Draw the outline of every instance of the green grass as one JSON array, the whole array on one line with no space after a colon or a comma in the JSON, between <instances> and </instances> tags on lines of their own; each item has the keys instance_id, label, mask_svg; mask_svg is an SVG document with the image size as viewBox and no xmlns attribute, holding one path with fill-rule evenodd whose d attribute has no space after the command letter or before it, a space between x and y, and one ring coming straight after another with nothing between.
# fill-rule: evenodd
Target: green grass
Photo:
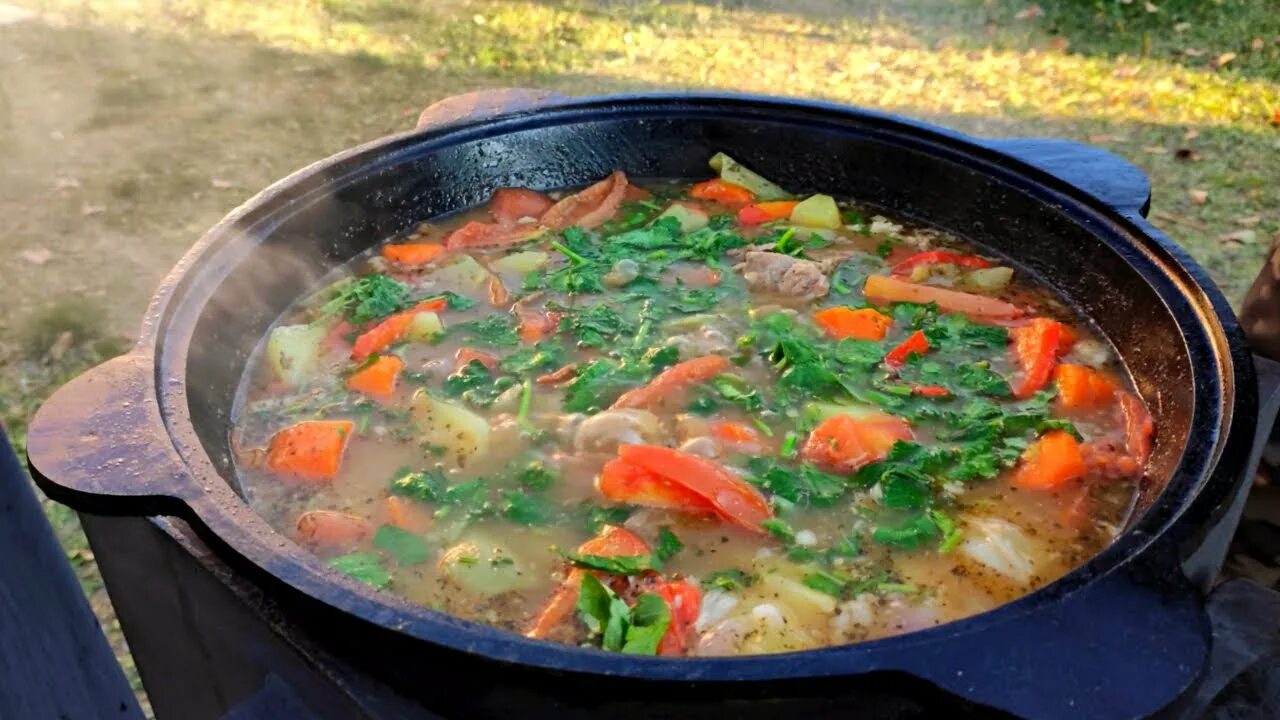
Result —
<instances>
[{"instance_id":1,"label":"green grass","mask_svg":"<svg viewBox=\"0 0 1280 720\"><path fill-rule=\"evenodd\" d=\"M1142 0L1039 0L1040 16L1018 19L1030 0L799 0L702 2L506 0L317 0L313 2L214 0L15 0L42 13L35 21L0 27L0 148L7 158L0 179L0 247L10 257L32 247L53 251L44 264L12 259L0 274L0 416L20 447L28 415L56 385L125 346L156 283L202 231L258 188L319 157L410 125L421 106L450 94L486 87L538 86L576 95L667 88L732 90L828 99L921 117L978 135L1054 135L1099 145L1135 162L1152 177L1154 222L1206 266L1234 304L1239 302L1280 224L1280 128L1280 3L1260 0L1155 0L1158 12L1148 12ZM112 637L121 642L74 514L52 505L48 511ZM1253 242L1220 242L1219 237L1241 229L1254 230ZM1208 201L1197 205L1187 191L1206 190Z\"/></svg>"}]
</instances>

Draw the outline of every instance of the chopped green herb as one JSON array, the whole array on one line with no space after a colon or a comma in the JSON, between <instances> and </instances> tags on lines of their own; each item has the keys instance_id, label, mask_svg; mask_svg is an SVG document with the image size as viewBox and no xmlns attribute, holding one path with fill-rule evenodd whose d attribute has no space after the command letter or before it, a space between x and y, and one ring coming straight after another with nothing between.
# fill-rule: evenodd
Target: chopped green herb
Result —
<instances>
[{"instance_id":1,"label":"chopped green herb","mask_svg":"<svg viewBox=\"0 0 1280 720\"><path fill-rule=\"evenodd\" d=\"M382 318L409 307L409 286L382 273L372 273L337 285L338 293L320 308L320 312L325 315L346 314L353 324L360 325Z\"/></svg>"},{"instance_id":2,"label":"chopped green herb","mask_svg":"<svg viewBox=\"0 0 1280 720\"><path fill-rule=\"evenodd\" d=\"M591 554L583 554L561 551L562 555L575 566L616 575L635 575L660 568L653 556L648 554L628 556L603 556Z\"/></svg>"},{"instance_id":3,"label":"chopped green herb","mask_svg":"<svg viewBox=\"0 0 1280 720\"><path fill-rule=\"evenodd\" d=\"M330 566L358 580L378 588L385 588L391 583L391 574L382 564L381 559L377 553L367 552L356 552L334 558L329 561Z\"/></svg>"},{"instance_id":4,"label":"chopped green herb","mask_svg":"<svg viewBox=\"0 0 1280 720\"><path fill-rule=\"evenodd\" d=\"M684 545L668 526L662 526L659 532L657 546L654 554L657 562L660 564L664 563L684 549Z\"/></svg>"},{"instance_id":5,"label":"chopped green herb","mask_svg":"<svg viewBox=\"0 0 1280 720\"><path fill-rule=\"evenodd\" d=\"M484 346L501 347L513 347L519 345L519 338L514 320L510 315L494 314L480 320L472 321L455 326L452 332L467 338L476 344Z\"/></svg>"},{"instance_id":6,"label":"chopped green herb","mask_svg":"<svg viewBox=\"0 0 1280 720\"><path fill-rule=\"evenodd\" d=\"M437 467L431 470L419 472L412 472L407 468L401 470L396 478L392 480L390 490L392 494L403 496L426 502L440 502L444 500L447 486L447 481L441 468Z\"/></svg>"},{"instance_id":7,"label":"chopped green herb","mask_svg":"<svg viewBox=\"0 0 1280 720\"><path fill-rule=\"evenodd\" d=\"M604 525L621 525L634 512L631 508L623 506L610 506L606 507L596 506L589 506L586 517L586 529L593 535L598 534Z\"/></svg>"},{"instance_id":8,"label":"chopped green herb","mask_svg":"<svg viewBox=\"0 0 1280 720\"><path fill-rule=\"evenodd\" d=\"M507 491L502 494L503 499L502 512L504 517L518 524L532 526L544 526L550 524L554 514L554 509L549 501L543 496L530 495L520 491Z\"/></svg>"},{"instance_id":9,"label":"chopped green herb","mask_svg":"<svg viewBox=\"0 0 1280 720\"><path fill-rule=\"evenodd\" d=\"M749 587L756 582L756 576L737 569L728 569L711 572L702 582L702 589L707 590L717 589L731 591Z\"/></svg>"},{"instance_id":10,"label":"chopped green herb","mask_svg":"<svg viewBox=\"0 0 1280 720\"><path fill-rule=\"evenodd\" d=\"M426 541L418 535L391 525L381 525L374 535L372 541L375 546L387 551L395 558L398 565L405 566L420 564L425 562L431 557Z\"/></svg>"}]
</instances>

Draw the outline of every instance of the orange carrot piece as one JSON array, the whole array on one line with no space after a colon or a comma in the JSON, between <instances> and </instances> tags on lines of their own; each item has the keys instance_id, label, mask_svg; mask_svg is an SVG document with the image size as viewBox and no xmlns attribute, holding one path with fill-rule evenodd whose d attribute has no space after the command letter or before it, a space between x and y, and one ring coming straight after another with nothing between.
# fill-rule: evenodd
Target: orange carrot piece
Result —
<instances>
[{"instance_id":1,"label":"orange carrot piece","mask_svg":"<svg viewBox=\"0 0 1280 720\"><path fill-rule=\"evenodd\" d=\"M710 380L730 368L729 360L717 355L708 355L679 363L661 372L646 385L624 393L612 406L612 408L646 408L659 403L664 399L695 385Z\"/></svg>"},{"instance_id":2,"label":"orange carrot piece","mask_svg":"<svg viewBox=\"0 0 1280 720\"><path fill-rule=\"evenodd\" d=\"M295 528L298 535L305 543L330 549L342 549L351 547L368 537L372 529L368 521L358 516L330 510L312 510L303 513L296 519Z\"/></svg>"},{"instance_id":3,"label":"orange carrot piece","mask_svg":"<svg viewBox=\"0 0 1280 720\"><path fill-rule=\"evenodd\" d=\"M1061 364L1054 370L1054 381L1058 392L1057 399L1063 408L1073 410L1088 410L1111 402L1117 390L1116 384L1104 373L1085 366L1070 364Z\"/></svg>"},{"instance_id":4,"label":"orange carrot piece","mask_svg":"<svg viewBox=\"0 0 1280 720\"><path fill-rule=\"evenodd\" d=\"M448 306L448 300L444 296L423 301L413 308L411 312L415 314L426 311L438 313L444 311Z\"/></svg>"},{"instance_id":5,"label":"orange carrot piece","mask_svg":"<svg viewBox=\"0 0 1280 720\"><path fill-rule=\"evenodd\" d=\"M414 312L402 312L388 317L367 331L357 337L352 349L351 358L358 362L362 362L374 353L382 351L398 341L412 322L414 316Z\"/></svg>"},{"instance_id":6,"label":"orange carrot piece","mask_svg":"<svg viewBox=\"0 0 1280 720\"><path fill-rule=\"evenodd\" d=\"M711 424L711 434L720 440L741 445L758 446L763 445L763 439L760 433L753 427L744 423L724 421L719 421Z\"/></svg>"},{"instance_id":7,"label":"orange carrot piece","mask_svg":"<svg viewBox=\"0 0 1280 720\"><path fill-rule=\"evenodd\" d=\"M491 275L488 285L488 292L490 304L495 307L505 307L509 300L510 295L506 287L500 278L496 275Z\"/></svg>"},{"instance_id":8,"label":"orange carrot piece","mask_svg":"<svg viewBox=\"0 0 1280 720\"><path fill-rule=\"evenodd\" d=\"M904 302L924 304L936 303L943 312L961 313L976 319L1006 319L1019 317L1025 313L1022 309L1003 301L994 298L932 286L913 283L889 276L873 275L868 277L864 286L864 295L871 301L882 304L897 302Z\"/></svg>"},{"instance_id":9,"label":"orange carrot piece","mask_svg":"<svg viewBox=\"0 0 1280 720\"><path fill-rule=\"evenodd\" d=\"M936 398L943 398L950 397L951 393L946 387L938 385L921 385L912 388L912 394L919 397Z\"/></svg>"},{"instance_id":10,"label":"orange carrot piece","mask_svg":"<svg viewBox=\"0 0 1280 720\"><path fill-rule=\"evenodd\" d=\"M553 335L557 331L562 315L561 313L549 311L542 309L530 308L517 304L515 310L519 323L519 336L524 343L534 343Z\"/></svg>"},{"instance_id":11,"label":"orange carrot piece","mask_svg":"<svg viewBox=\"0 0 1280 720\"><path fill-rule=\"evenodd\" d=\"M690 190L690 196L697 199L716 202L727 205L744 205L753 201L754 195L751 191L744 187L718 179L712 179L694 185Z\"/></svg>"},{"instance_id":12,"label":"orange carrot piece","mask_svg":"<svg viewBox=\"0 0 1280 720\"><path fill-rule=\"evenodd\" d=\"M1088 469L1079 443L1071 434L1061 430L1055 430L1046 433L1024 452L1010 480L1015 487L1029 490L1050 491L1058 489L1084 476Z\"/></svg>"},{"instance_id":13,"label":"orange carrot piece","mask_svg":"<svg viewBox=\"0 0 1280 720\"><path fill-rule=\"evenodd\" d=\"M279 431L269 441L267 465L272 472L311 481L331 481L337 476L347 442L354 431L354 422L347 420L328 421L305 421Z\"/></svg>"},{"instance_id":14,"label":"orange carrot piece","mask_svg":"<svg viewBox=\"0 0 1280 720\"><path fill-rule=\"evenodd\" d=\"M381 253L384 258L392 262L408 266L422 266L430 263L442 255L445 251L444 245L437 243L408 243L402 244L386 245L382 247Z\"/></svg>"},{"instance_id":15,"label":"orange carrot piece","mask_svg":"<svg viewBox=\"0 0 1280 720\"><path fill-rule=\"evenodd\" d=\"M499 358L494 354L473 348L469 347L461 347L456 351L454 359L454 366L455 370L463 368L473 361L478 361L490 370L494 369L499 364Z\"/></svg>"},{"instance_id":16,"label":"orange carrot piece","mask_svg":"<svg viewBox=\"0 0 1280 720\"><path fill-rule=\"evenodd\" d=\"M412 309L389 316L357 337L352 347L351 358L357 362L363 362L371 355L381 351L399 341L417 314L425 311L439 312L447 308L447 300L442 297L421 302Z\"/></svg>"},{"instance_id":17,"label":"orange carrot piece","mask_svg":"<svg viewBox=\"0 0 1280 720\"><path fill-rule=\"evenodd\" d=\"M579 595L581 582L585 571L574 567L566 576L560 587L556 590L525 633L527 637L538 639L546 637L573 613ZM576 551L580 554L607 556L623 556L650 554L649 546L630 530L616 526L605 526L597 537L583 543Z\"/></svg>"},{"instance_id":18,"label":"orange carrot piece","mask_svg":"<svg viewBox=\"0 0 1280 720\"><path fill-rule=\"evenodd\" d=\"M1120 403L1125 420L1126 434L1126 448L1130 455L1137 461L1139 470L1144 470L1152 452L1152 438L1154 430L1153 419L1144 403L1136 394L1129 392L1122 392L1120 396Z\"/></svg>"},{"instance_id":19,"label":"orange carrot piece","mask_svg":"<svg viewBox=\"0 0 1280 720\"><path fill-rule=\"evenodd\" d=\"M831 338L878 341L883 340L888 330L893 324L892 318L871 308L853 309L846 307L831 307L819 311L813 315L814 322Z\"/></svg>"},{"instance_id":20,"label":"orange carrot piece","mask_svg":"<svg viewBox=\"0 0 1280 720\"><path fill-rule=\"evenodd\" d=\"M850 473L870 463L882 460L897 441L911 441L914 436L908 424L902 419L885 414L874 413L858 418L843 414L830 416L813 429L801 451L801 456L804 460L829 469Z\"/></svg>"},{"instance_id":21,"label":"orange carrot piece","mask_svg":"<svg viewBox=\"0 0 1280 720\"><path fill-rule=\"evenodd\" d=\"M1022 371L1021 379L1011 385L1015 398L1026 399L1047 385L1057 360L1057 351L1061 338L1062 323L1046 318L1035 318L1026 326L1015 328L1010 332L1015 358Z\"/></svg>"},{"instance_id":22,"label":"orange carrot piece","mask_svg":"<svg viewBox=\"0 0 1280 720\"><path fill-rule=\"evenodd\" d=\"M619 458L626 462L639 466L652 473L683 486L709 501L723 519L754 532L764 532L761 523L773 516L770 505L757 489L720 465L708 459L665 447L645 445L624 445L619 447Z\"/></svg>"},{"instance_id":23,"label":"orange carrot piece","mask_svg":"<svg viewBox=\"0 0 1280 720\"><path fill-rule=\"evenodd\" d=\"M789 218L792 213L799 202L794 200L781 200L779 201L768 201L755 203L755 206L767 214L773 219L782 219Z\"/></svg>"},{"instance_id":24,"label":"orange carrot piece","mask_svg":"<svg viewBox=\"0 0 1280 720\"><path fill-rule=\"evenodd\" d=\"M500 188L494 192L490 205L490 212L500 224L511 224L525 217L539 218L553 205L553 201L545 194L525 188Z\"/></svg>"},{"instance_id":25,"label":"orange carrot piece","mask_svg":"<svg viewBox=\"0 0 1280 720\"><path fill-rule=\"evenodd\" d=\"M424 509L415 504L412 500L394 495L389 495L384 502L387 520L390 525L409 532L424 533L430 529L432 522L431 518Z\"/></svg>"},{"instance_id":26,"label":"orange carrot piece","mask_svg":"<svg viewBox=\"0 0 1280 720\"><path fill-rule=\"evenodd\" d=\"M596 481L596 487L602 496L614 502L681 511L695 514L714 513L716 509L707 499L682 485L634 464L615 458L604 465Z\"/></svg>"},{"instance_id":27,"label":"orange carrot piece","mask_svg":"<svg viewBox=\"0 0 1280 720\"><path fill-rule=\"evenodd\" d=\"M567 381L577 375L577 364L568 364L550 373L538 376L535 381L540 384L556 384Z\"/></svg>"},{"instance_id":28,"label":"orange carrot piece","mask_svg":"<svg viewBox=\"0 0 1280 720\"><path fill-rule=\"evenodd\" d=\"M400 358L393 355L382 355L368 365L349 376L346 382L346 387L350 390L361 393L382 401L390 400L394 393L399 376L405 365Z\"/></svg>"},{"instance_id":29,"label":"orange carrot piece","mask_svg":"<svg viewBox=\"0 0 1280 720\"><path fill-rule=\"evenodd\" d=\"M897 370L906 364L912 355L922 355L930 349L930 345L923 331L916 331L885 355L884 362L890 369Z\"/></svg>"}]
</instances>

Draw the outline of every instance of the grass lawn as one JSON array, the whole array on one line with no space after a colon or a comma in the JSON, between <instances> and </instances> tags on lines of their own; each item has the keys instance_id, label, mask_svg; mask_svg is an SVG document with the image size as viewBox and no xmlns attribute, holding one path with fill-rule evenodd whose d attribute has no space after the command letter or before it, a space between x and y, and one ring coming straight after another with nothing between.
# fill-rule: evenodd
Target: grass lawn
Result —
<instances>
[{"instance_id":1,"label":"grass lawn","mask_svg":"<svg viewBox=\"0 0 1280 720\"><path fill-rule=\"evenodd\" d=\"M666 88L711 88L828 99L903 113L978 134L1059 136L1090 142L1130 159L1149 173L1154 185L1153 221L1207 267L1233 302L1239 303L1280 220L1280 3L1268 0L1060 1L963 0L644 2L301 0L4 0L31 13L0 9L0 247L10 259L0 273L0 417L20 446L26 417L52 388L89 365L126 348L154 286L206 227L270 180L339 149L409 126L421 107L449 94L485 87L532 86L579 94ZM48 508L99 614L119 643L92 559L71 512Z\"/></svg>"}]
</instances>

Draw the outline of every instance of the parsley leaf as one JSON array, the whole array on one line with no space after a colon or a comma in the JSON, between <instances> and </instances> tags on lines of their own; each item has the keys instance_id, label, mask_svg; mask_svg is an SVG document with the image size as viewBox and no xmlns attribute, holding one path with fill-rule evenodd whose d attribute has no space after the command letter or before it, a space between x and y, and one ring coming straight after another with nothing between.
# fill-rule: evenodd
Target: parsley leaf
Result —
<instances>
[{"instance_id":1,"label":"parsley leaf","mask_svg":"<svg viewBox=\"0 0 1280 720\"><path fill-rule=\"evenodd\" d=\"M775 458L758 457L749 459L747 465L751 474L746 477L749 482L796 505L808 505L820 507L830 506L846 492L849 483L843 477L821 471L808 464L792 466Z\"/></svg>"},{"instance_id":2,"label":"parsley leaf","mask_svg":"<svg viewBox=\"0 0 1280 720\"><path fill-rule=\"evenodd\" d=\"M750 587L756 580L756 576L737 569L726 569L712 572L701 581L702 588L709 591L715 589L730 591Z\"/></svg>"},{"instance_id":3,"label":"parsley leaf","mask_svg":"<svg viewBox=\"0 0 1280 720\"><path fill-rule=\"evenodd\" d=\"M660 568L660 563L656 563L654 557L648 554L625 556L605 556L590 554L581 554L563 551L559 553L575 566L615 575L635 575Z\"/></svg>"},{"instance_id":4,"label":"parsley leaf","mask_svg":"<svg viewBox=\"0 0 1280 720\"><path fill-rule=\"evenodd\" d=\"M904 550L912 550L920 547L936 538L940 533L940 529L937 524L929 514L924 512L918 512L910 515L898 524L889 526L878 526L873 532L872 536L875 541L893 547Z\"/></svg>"},{"instance_id":5,"label":"parsley leaf","mask_svg":"<svg viewBox=\"0 0 1280 720\"><path fill-rule=\"evenodd\" d=\"M619 525L626 521L633 511L631 508L623 506L590 506L587 512L585 522L587 531L593 535L598 534L604 525Z\"/></svg>"},{"instance_id":6,"label":"parsley leaf","mask_svg":"<svg viewBox=\"0 0 1280 720\"><path fill-rule=\"evenodd\" d=\"M658 595L651 593L641 594L636 600L635 606L630 608L612 591L591 574L583 574L576 605L580 618L593 636L600 636L602 649L632 654L655 655L657 648L671 621L670 611L665 601Z\"/></svg>"},{"instance_id":7,"label":"parsley leaf","mask_svg":"<svg viewBox=\"0 0 1280 720\"><path fill-rule=\"evenodd\" d=\"M502 512L503 516L517 524L531 526L544 526L550 524L554 514L554 509L549 501L543 496L530 495L520 491L507 491L502 494L503 499Z\"/></svg>"},{"instance_id":8,"label":"parsley leaf","mask_svg":"<svg viewBox=\"0 0 1280 720\"><path fill-rule=\"evenodd\" d=\"M420 472L410 472L407 468L401 470L399 475L391 482L390 493L427 502L440 502L444 500L447 485L447 481L442 469L438 467L431 470Z\"/></svg>"},{"instance_id":9,"label":"parsley leaf","mask_svg":"<svg viewBox=\"0 0 1280 720\"><path fill-rule=\"evenodd\" d=\"M602 348L617 341L619 336L634 334L637 328L612 308L604 304L599 304L586 309L569 314L561 322L561 329L570 330L578 340L578 346L586 348Z\"/></svg>"},{"instance_id":10,"label":"parsley leaf","mask_svg":"<svg viewBox=\"0 0 1280 720\"><path fill-rule=\"evenodd\" d=\"M519 345L519 339L514 320L510 315L494 314L480 320L472 321L455 326L454 332L469 338L478 345L499 347L508 346L513 347Z\"/></svg>"},{"instance_id":11,"label":"parsley leaf","mask_svg":"<svg viewBox=\"0 0 1280 720\"><path fill-rule=\"evenodd\" d=\"M385 588L391 583L391 574L382 564L381 559L377 553L367 552L357 552L333 558L329 562L330 566L356 579L378 588Z\"/></svg>"},{"instance_id":12,"label":"parsley leaf","mask_svg":"<svg viewBox=\"0 0 1280 720\"><path fill-rule=\"evenodd\" d=\"M642 593L631 610L630 621L625 633L625 639L621 651L626 654L655 655L659 644L671 622L670 610L665 600L655 593Z\"/></svg>"},{"instance_id":13,"label":"parsley leaf","mask_svg":"<svg viewBox=\"0 0 1280 720\"><path fill-rule=\"evenodd\" d=\"M346 313L353 324L360 325L385 317L408 307L409 303L409 286L382 273L373 273L339 284L336 295L322 305L320 312L326 315Z\"/></svg>"},{"instance_id":14,"label":"parsley leaf","mask_svg":"<svg viewBox=\"0 0 1280 720\"><path fill-rule=\"evenodd\" d=\"M391 525L381 525L375 533L372 539L373 545L387 551L395 558L398 565L405 566L420 564L426 562L431 556L426 542L421 536Z\"/></svg>"},{"instance_id":15,"label":"parsley leaf","mask_svg":"<svg viewBox=\"0 0 1280 720\"><path fill-rule=\"evenodd\" d=\"M558 340L543 340L530 347L521 347L502 359L498 366L502 371L521 376L525 376L544 371L555 369L563 365L565 348Z\"/></svg>"},{"instance_id":16,"label":"parsley leaf","mask_svg":"<svg viewBox=\"0 0 1280 720\"><path fill-rule=\"evenodd\" d=\"M446 378L443 387L445 394L452 397L461 397L469 403L478 407L487 407L506 390L516 385L517 381L513 377L505 376L494 378L490 370L480 360L473 360Z\"/></svg>"},{"instance_id":17,"label":"parsley leaf","mask_svg":"<svg viewBox=\"0 0 1280 720\"><path fill-rule=\"evenodd\" d=\"M668 526L662 526L659 532L655 556L656 560L659 564L664 563L684 549L684 545Z\"/></svg>"}]
</instances>

